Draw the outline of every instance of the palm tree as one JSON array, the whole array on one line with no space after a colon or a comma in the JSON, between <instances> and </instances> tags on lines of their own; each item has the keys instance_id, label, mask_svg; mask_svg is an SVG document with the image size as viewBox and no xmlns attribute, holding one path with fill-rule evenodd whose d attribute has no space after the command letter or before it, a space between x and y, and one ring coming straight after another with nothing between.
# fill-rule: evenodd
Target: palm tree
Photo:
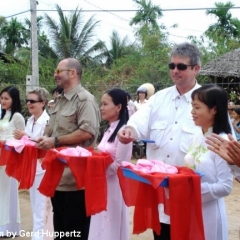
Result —
<instances>
[{"instance_id":1,"label":"palm tree","mask_svg":"<svg viewBox=\"0 0 240 240\"><path fill-rule=\"evenodd\" d=\"M151 1L149 0L148 2L145 0L134 0L138 5L139 10L137 11L135 16L134 17L130 22L130 26L135 25L139 25L140 23L140 31L145 28L147 27L152 33L155 31L159 31L159 27L160 28L157 22L157 19L163 16L162 11L160 7L156 5L153 5Z\"/></svg>"},{"instance_id":2,"label":"palm tree","mask_svg":"<svg viewBox=\"0 0 240 240\"><path fill-rule=\"evenodd\" d=\"M122 41L118 33L114 30L112 33L112 35L110 37L110 49L108 49L106 45L104 45L103 52L97 56L99 60L100 59L104 60L104 65L108 68L118 59L122 58L123 57L129 53L129 46L127 46L128 41L127 37L124 37L124 39Z\"/></svg>"},{"instance_id":3,"label":"palm tree","mask_svg":"<svg viewBox=\"0 0 240 240\"><path fill-rule=\"evenodd\" d=\"M5 47L5 52L9 54L14 54L15 50L20 48L26 44L27 45L28 44L27 37L27 32L25 28L22 23L17 20L17 18L11 18L11 20L3 25L0 30L0 38L3 39L4 39Z\"/></svg>"},{"instance_id":4,"label":"palm tree","mask_svg":"<svg viewBox=\"0 0 240 240\"><path fill-rule=\"evenodd\" d=\"M229 40L232 39L239 39L240 37L240 22L237 18L232 18L232 13L231 15L230 10L234 5L234 4L230 2L225 3L218 2L220 3L215 3L216 9L210 9L206 11L206 15L211 15L217 18L217 23L210 25L208 29L206 30L205 35L215 42L219 42L222 38L225 43Z\"/></svg>"},{"instance_id":5,"label":"palm tree","mask_svg":"<svg viewBox=\"0 0 240 240\"><path fill-rule=\"evenodd\" d=\"M37 27L38 47L40 61L43 58L51 58L56 59L58 58L54 51L50 45L49 39L45 33L41 31L43 24L43 16L37 16ZM17 52L16 56L19 58L29 58L31 54L30 49L31 48L22 48ZM31 22L29 19L25 18L25 24L28 36L27 34L27 36L30 41L31 39Z\"/></svg>"},{"instance_id":6,"label":"palm tree","mask_svg":"<svg viewBox=\"0 0 240 240\"><path fill-rule=\"evenodd\" d=\"M2 16L0 16L0 30L1 28L1 27L7 23L6 19ZM0 39L0 50L4 49L3 48L3 41L4 40Z\"/></svg>"},{"instance_id":7,"label":"palm tree","mask_svg":"<svg viewBox=\"0 0 240 240\"><path fill-rule=\"evenodd\" d=\"M94 36L94 31L99 21L95 21L93 15L84 25L82 19L82 11L77 8L73 13L68 16L64 15L62 10L59 5L55 5L57 10L59 18L59 24L52 18L46 14L46 22L50 30L50 36L52 37L53 43L52 41L53 51L59 60L60 59L71 57L77 58L81 60L86 63L93 60L92 54L102 48L103 43L100 41L93 45L94 46L89 47Z\"/></svg>"},{"instance_id":8,"label":"palm tree","mask_svg":"<svg viewBox=\"0 0 240 240\"><path fill-rule=\"evenodd\" d=\"M6 18L2 16L0 16L0 27L1 27L7 23Z\"/></svg>"},{"instance_id":9,"label":"palm tree","mask_svg":"<svg viewBox=\"0 0 240 240\"><path fill-rule=\"evenodd\" d=\"M43 18L44 20L43 16L37 16L37 34L40 34L42 26L43 26ZM25 18L25 24L28 30L31 31L31 21L27 18Z\"/></svg>"}]
</instances>

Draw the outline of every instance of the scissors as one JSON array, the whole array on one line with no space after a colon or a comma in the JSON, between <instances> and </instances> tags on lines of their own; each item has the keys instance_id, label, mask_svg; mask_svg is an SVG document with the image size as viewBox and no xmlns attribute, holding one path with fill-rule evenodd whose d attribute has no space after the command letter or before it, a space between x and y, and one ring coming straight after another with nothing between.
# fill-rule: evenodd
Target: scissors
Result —
<instances>
[{"instance_id":1,"label":"scissors","mask_svg":"<svg viewBox=\"0 0 240 240\"><path fill-rule=\"evenodd\" d=\"M146 139L136 139L137 141L141 141L145 143L155 143L155 141L154 140Z\"/></svg>"}]
</instances>

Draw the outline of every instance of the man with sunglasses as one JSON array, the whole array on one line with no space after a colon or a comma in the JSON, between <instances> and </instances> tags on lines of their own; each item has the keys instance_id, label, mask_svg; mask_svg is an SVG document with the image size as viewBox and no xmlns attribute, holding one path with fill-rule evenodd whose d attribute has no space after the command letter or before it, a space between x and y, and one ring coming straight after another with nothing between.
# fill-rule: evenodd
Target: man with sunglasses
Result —
<instances>
[{"instance_id":1,"label":"man with sunglasses","mask_svg":"<svg viewBox=\"0 0 240 240\"><path fill-rule=\"evenodd\" d=\"M178 166L183 166L184 162L183 159L187 152L190 139L196 133L201 132L201 129L194 124L191 114L191 94L195 89L200 87L196 80L196 77L200 69L201 64L200 57L200 53L198 49L195 45L188 43L182 43L174 47L171 53L169 66L170 72L170 76L174 84L174 86L159 91L149 99L145 106L135 113L130 119L126 127L118 132L118 139L123 143L128 143L136 138L143 139L150 139L155 141L155 143L147 143L147 159L154 159L161 160L168 164ZM159 204L158 208L161 227L161 234L157 235L154 231L154 240L170 240L170 220L169 216L164 214L163 204Z\"/></svg>"},{"instance_id":2,"label":"man with sunglasses","mask_svg":"<svg viewBox=\"0 0 240 240\"><path fill-rule=\"evenodd\" d=\"M86 148L95 146L100 124L100 113L98 105L93 95L92 95L81 86L82 67L76 59L68 58L61 61L54 73L57 85L63 89L63 93L60 94L57 99L53 110L51 113L49 124L45 131L45 137L38 139L37 146L42 149L47 149L64 146L73 147L80 146ZM79 237L81 234L81 239L87 240L90 222L90 217L86 217L85 202L85 193L84 189L78 190L73 176L70 169L66 167L54 195L51 199L53 207L54 217L54 230L59 233L63 233L64 237L60 236L55 239L66 239L69 232L77 234L72 235L72 237Z\"/></svg>"}]
</instances>

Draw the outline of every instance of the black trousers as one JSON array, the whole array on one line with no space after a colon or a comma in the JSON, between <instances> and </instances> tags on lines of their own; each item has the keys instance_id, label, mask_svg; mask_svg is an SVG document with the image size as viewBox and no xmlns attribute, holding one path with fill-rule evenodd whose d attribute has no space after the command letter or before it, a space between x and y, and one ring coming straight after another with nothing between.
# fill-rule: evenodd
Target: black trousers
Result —
<instances>
[{"instance_id":1,"label":"black trousers","mask_svg":"<svg viewBox=\"0 0 240 240\"><path fill-rule=\"evenodd\" d=\"M157 235L153 230L154 240L171 240L170 231L170 224L168 224L160 223L161 227L161 231L160 235Z\"/></svg>"},{"instance_id":2,"label":"black trousers","mask_svg":"<svg viewBox=\"0 0 240 240\"><path fill-rule=\"evenodd\" d=\"M89 231L90 223L90 217L86 217L85 200L85 190L81 190L77 191L55 191L54 197L51 198L53 209L53 219L55 239L60 240L70 239L77 238L83 240L87 240Z\"/></svg>"}]
</instances>

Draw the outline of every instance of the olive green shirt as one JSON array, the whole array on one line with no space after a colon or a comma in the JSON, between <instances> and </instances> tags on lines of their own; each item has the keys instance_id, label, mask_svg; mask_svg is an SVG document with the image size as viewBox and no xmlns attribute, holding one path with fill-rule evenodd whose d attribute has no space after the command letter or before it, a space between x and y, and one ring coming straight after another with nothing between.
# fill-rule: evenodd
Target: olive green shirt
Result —
<instances>
[{"instance_id":1,"label":"olive green shirt","mask_svg":"<svg viewBox=\"0 0 240 240\"><path fill-rule=\"evenodd\" d=\"M49 125L49 137L53 136L54 137L66 135L71 133L79 129L86 131L94 136L89 140L72 145L66 145L69 147L73 147L80 146L86 148L92 146L94 147L96 142L99 130L100 122L100 114L99 107L93 95L86 90L79 84L74 88L66 94L62 93L58 98L56 102L55 106L51 114ZM75 180L69 168L65 167L63 175L56 190L65 191L72 191L77 190Z\"/></svg>"}]
</instances>

